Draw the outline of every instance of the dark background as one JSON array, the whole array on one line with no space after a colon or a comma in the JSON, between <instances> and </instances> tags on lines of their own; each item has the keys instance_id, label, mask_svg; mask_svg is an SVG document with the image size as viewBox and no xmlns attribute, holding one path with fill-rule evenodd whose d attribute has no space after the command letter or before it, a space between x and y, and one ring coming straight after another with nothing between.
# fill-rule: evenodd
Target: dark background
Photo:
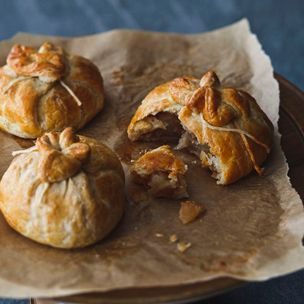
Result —
<instances>
[{"instance_id":1,"label":"dark background","mask_svg":"<svg viewBox=\"0 0 304 304\"><path fill-rule=\"evenodd\" d=\"M96 33L118 28L128 28L167 32L196 33L206 31L232 23L244 17L249 19L253 32L256 33L266 52L271 57L275 70L302 88L304 88L304 71L303 67L304 55L304 0L298 0L111 0L105 1L99 0L0 0L0 39L7 39L19 31L54 35L73 36L78 36Z\"/></svg>"},{"instance_id":2,"label":"dark background","mask_svg":"<svg viewBox=\"0 0 304 304\"><path fill-rule=\"evenodd\" d=\"M117 28L128 28L167 32L192 33L199 33L227 25L244 17L248 18L253 32L256 33L266 52L271 58L275 70L301 88L304 89L304 0L180 0L48 0L0 0L0 39L8 39L19 31L32 33L67 36L79 36L97 33ZM295 274L276 279L263 283L253 283L241 288L206 301L200 302L206 304L231 303L300 304L304 303L304 271ZM14 302L0 299L0 304L7 303L27 303L27 300Z\"/></svg>"}]
</instances>

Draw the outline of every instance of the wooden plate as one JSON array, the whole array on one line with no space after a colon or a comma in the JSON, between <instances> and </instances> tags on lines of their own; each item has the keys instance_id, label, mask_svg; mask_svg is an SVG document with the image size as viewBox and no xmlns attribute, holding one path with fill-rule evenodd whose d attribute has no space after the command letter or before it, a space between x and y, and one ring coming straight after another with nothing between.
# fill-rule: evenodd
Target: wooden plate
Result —
<instances>
[{"instance_id":1,"label":"wooden plate","mask_svg":"<svg viewBox=\"0 0 304 304\"><path fill-rule=\"evenodd\" d=\"M162 303L186 303L207 298L216 295L233 288L240 286L245 283L238 280L226 278L214 280L208 282L159 288L133 288L100 293L83 294L47 300L37 299L33 300L32 303L43 304L66 303L123 304L139 304L143 303L147 304ZM279 81L281 98L279 128L282 135L281 143L290 167L289 174L292 184L298 192L303 200L304 196L304 187L301 187L304 179L304 93L292 84L282 77L276 74L275 77Z\"/></svg>"}]
</instances>

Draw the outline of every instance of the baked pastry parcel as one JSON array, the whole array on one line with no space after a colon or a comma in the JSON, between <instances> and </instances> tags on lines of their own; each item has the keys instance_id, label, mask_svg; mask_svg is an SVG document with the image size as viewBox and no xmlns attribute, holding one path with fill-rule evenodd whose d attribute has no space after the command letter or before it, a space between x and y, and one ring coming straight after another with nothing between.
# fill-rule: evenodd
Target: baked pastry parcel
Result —
<instances>
[{"instance_id":1,"label":"baked pastry parcel","mask_svg":"<svg viewBox=\"0 0 304 304\"><path fill-rule=\"evenodd\" d=\"M101 143L91 138L74 135L71 128L66 128L62 133L53 132L48 133L37 139L35 146L25 150L14 152L15 157L2 178L0 185L0 208L9 225L24 236L43 244L61 248L70 248L83 247L94 243L104 238L117 224L122 216L124 208L124 173L120 162L114 153L107 147Z\"/></svg>"},{"instance_id":2,"label":"baked pastry parcel","mask_svg":"<svg viewBox=\"0 0 304 304\"><path fill-rule=\"evenodd\" d=\"M147 187L152 195L156 197L166 197L176 199L188 197L185 175L187 170L187 166L182 159L175 155L170 146L166 145L147 152L136 160L131 167L131 172L135 181L136 182Z\"/></svg>"},{"instance_id":3,"label":"baked pastry parcel","mask_svg":"<svg viewBox=\"0 0 304 304\"><path fill-rule=\"evenodd\" d=\"M128 136L130 140L162 140L167 141L179 138L178 148L185 148L194 153L200 158L203 167L207 167L213 172L212 176L217 179L217 184L230 184L247 175L254 169L261 175L261 167L271 149L273 133L273 128L272 124L266 115L261 109L254 98L244 91L233 88L223 88L215 72L209 70L200 80L193 77L180 77L156 87L144 99L130 122L128 129Z\"/></svg>"},{"instance_id":4,"label":"baked pastry parcel","mask_svg":"<svg viewBox=\"0 0 304 304\"><path fill-rule=\"evenodd\" d=\"M103 79L97 67L87 59L79 56L69 54L60 47L49 43L45 43L38 49L21 45L14 45L8 55L6 65L0 68L0 128L14 135L25 138L36 138L49 131L60 131L69 126L78 129L82 127L89 121L103 108L104 99Z\"/></svg>"}]
</instances>

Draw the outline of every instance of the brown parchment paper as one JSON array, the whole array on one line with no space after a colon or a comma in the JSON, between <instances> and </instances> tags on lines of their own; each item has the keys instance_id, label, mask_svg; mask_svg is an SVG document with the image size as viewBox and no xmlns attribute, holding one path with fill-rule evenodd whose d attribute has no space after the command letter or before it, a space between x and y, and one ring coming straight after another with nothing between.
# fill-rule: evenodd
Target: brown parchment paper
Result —
<instances>
[{"instance_id":1,"label":"brown parchment paper","mask_svg":"<svg viewBox=\"0 0 304 304\"><path fill-rule=\"evenodd\" d=\"M123 220L114 232L105 240L96 245L82 250L64 251L37 244L17 234L0 218L0 296L22 297L53 296L92 291L103 291L117 288L173 285L208 280L217 277L226 276L250 280L263 280L300 269L304 266L304 251L301 245L304 229L304 219L302 203L296 191L291 187L287 174L288 168L279 143L280 136L277 130L279 99L278 85L273 76L273 70L269 59L262 50L256 36L251 33L247 21L243 20L231 26L205 34L193 35L164 34L122 30L118 30L92 36L76 38L60 38L18 34L12 40L0 42L0 60L2 65L10 48L16 42L36 46L46 40L53 41L61 45L71 52L85 56L99 66L105 81L106 95L106 107L88 126L79 132L102 140L115 150L125 162L124 166L128 177L128 159L142 146L128 145L126 137L126 128L131 117L141 100L154 86L180 75L188 74L199 76L209 68L214 68L225 84L248 90L257 100L276 126L275 145L266 165L265 177L259 177L254 173L235 184L227 187L218 186L207 171L191 164L187 178L192 199L205 203L208 212L199 220L189 225L182 225L178 219L179 202L166 200L152 200L142 191L134 189L128 178L126 191L129 199ZM2 175L10 163L12 151L30 145L26 141L0 132L0 174ZM167 237L175 232L181 240L192 243L192 247L183 254L177 251L176 244L170 244ZM157 233L163 234L163 237L155 237Z\"/></svg>"}]
</instances>

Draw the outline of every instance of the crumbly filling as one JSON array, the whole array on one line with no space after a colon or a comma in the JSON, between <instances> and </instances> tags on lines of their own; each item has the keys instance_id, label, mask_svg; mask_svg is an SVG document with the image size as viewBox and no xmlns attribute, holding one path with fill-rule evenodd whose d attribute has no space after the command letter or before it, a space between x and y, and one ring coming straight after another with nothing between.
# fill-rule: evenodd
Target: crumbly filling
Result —
<instances>
[{"instance_id":1,"label":"crumbly filling","mask_svg":"<svg viewBox=\"0 0 304 304\"><path fill-rule=\"evenodd\" d=\"M135 180L139 183L146 185L150 192L152 196L157 197L165 197L177 199L184 198L188 197L187 188L185 179L181 176L176 178L170 178L168 174L164 172L155 172L148 176L140 175L136 175Z\"/></svg>"},{"instance_id":2,"label":"crumbly filling","mask_svg":"<svg viewBox=\"0 0 304 304\"><path fill-rule=\"evenodd\" d=\"M162 112L153 116L151 115L146 117L144 120L149 128L149 133L143 132L139 139L146 141L159 141L164 143L171 142L176 142L181 135L183 130L181 125L176 115L168 112ZM145 129L141 128L143 131Z\"/></svg>"},{"instance_id":3,"label":"crumbly filling","mask_svg":"<svg viewBox=\"0 0 304 304\"><path fill-rule=\"evenodd\" d=\"M132 174L135 182L142 184L147 187L152 195L156 197L183 198L188 196L187 191L187 187L185 178L185 174L187 170L187 165L177 156L167 144L156 149L147 152L135 161L131 169Z\"/></svg>"},{"instance_id":4,"label":"crumbly filling","mask_svg":"<svg viewBox=\"0 0 304 304\"><path fill-rule=\"evenodd\" d=\"M177 146L175 148L179 150L184 149L186 150L197 157L201 160L201 165L204 167L209 168L212 172L212 177L219 179L220 177L221 172L221 168L219 159L210 152L210 148L208 144L199 144L195 136L185 131L180 138Z\"/></svg>"},{"instance_id":5,"label":"crumbly filling","mask_svg":"<svg viewBox=\"0 0 304 304\"><path fill-rule=\"evenodd\" d=\"M220 179L221 169L220 162L217 157L210 152L210 148L208 144L199 144L196 137L192 134L184 130L181 125L179 121L175 114L170 113L166 113L162 112L157 114L156 116L149 116L144 120L148 123L153 118L153 126L159 126L151 132L146 133L141 136L141 140L166 142L168 141L173 142L177 142L175 149L180 150L184 149L199 158L203 167L209 168L212 172L212 176L215 178Z\"/></svg>"}]
</instances>

